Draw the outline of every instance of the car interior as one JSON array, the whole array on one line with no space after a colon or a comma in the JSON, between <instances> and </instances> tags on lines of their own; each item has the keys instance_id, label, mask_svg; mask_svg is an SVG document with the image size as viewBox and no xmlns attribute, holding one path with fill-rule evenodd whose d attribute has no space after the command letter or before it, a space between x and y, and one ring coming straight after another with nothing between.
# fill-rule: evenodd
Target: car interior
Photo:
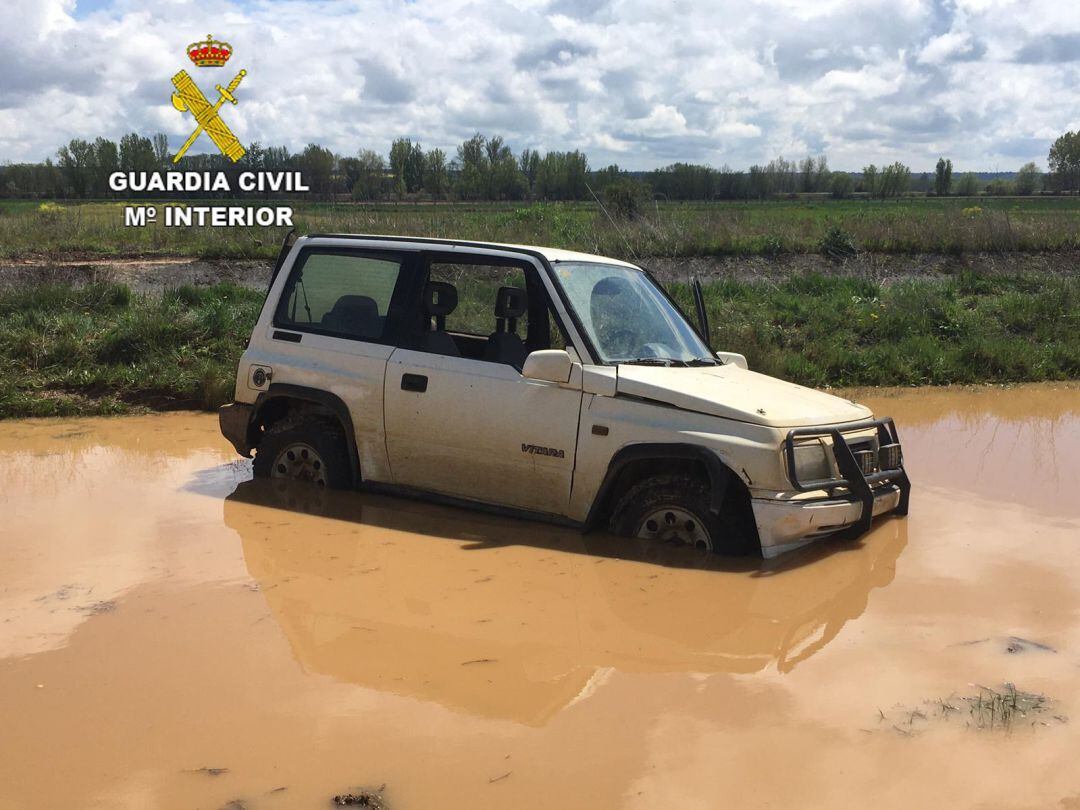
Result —
<instances>
[{"instance_id":1,"label":"car interior","mask_svg":"<svg viewBox=\"0 0 1080 810\"><path fill-rule=\"evenodd\" d=\"M382 335L385 318L379 314L377 302L367 295L346 294L339 297L330 310L321 317L320 324L325 329L348 336L363 339L377 339Z\"/></svg>"},{"instance_id":2,"label":"car interior","mask_svg":"<svg viewBox=\"0 0 1080 810\"><path fill-rule=\"evenodd\" d=\"M548 307L543 299L536 300L525 287L500 285L490 305L483 301L473 301L471 317L458 317L456 329L452 324L460 303L460 294L457 286L447 281L427 281L420 300L423 311L422 331L415 343L417 350L450 356L506 364L521 370L530 351L551 347ZM485 334L475 333L481 326L493 322L494 330ZM471 289L476 295L476 286Z\"/></svg>"}]
</instances>

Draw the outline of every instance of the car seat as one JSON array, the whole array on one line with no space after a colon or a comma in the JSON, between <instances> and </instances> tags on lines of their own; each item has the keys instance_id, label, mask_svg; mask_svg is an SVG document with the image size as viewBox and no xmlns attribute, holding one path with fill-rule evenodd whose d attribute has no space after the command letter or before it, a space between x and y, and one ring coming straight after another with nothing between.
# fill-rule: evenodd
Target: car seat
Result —
<instances>
[{"instance_id":1,"label":"car seat","mask_svg":"<svg viewBox=\"0 0 1080 810\"><path fill-rule=\"evenodd\" d=\"M377 303L370 297L362 295L343 295L336 301L331 309L321 318L321 325L329 330L354 337L376 339L382 335L383 320L379 315Z\"/></svg>"},{"instance_id":2,"label":"car seat","mask_svg":"<svg viewBox=\"0 0 1080 810\"><path fill-rule=\"evenodd\" d=\"M489 336L484 353L484 360L508 364L521 369L528 353L525 344L516 332L518 319L525 315L528 309L527 294L524 289L509 287L500 287L497 293L495 307L496 331Z\"/></svg>"},{"instance_id":3,"label":"car seat","mask_svg":"<svg viewBox=\"0 0 1080 810\"><path fill-rule=\"evenodd\" d=\"M426 318L425 329L420 338L418 350L449 356L460 356L460 352L454 340L445 330L446 316L455 311L458 301L457 288L448 283L430 281L425 286L423 296L423 306ZM433 330L431 320L434 316L435 322Z\"/></svg>"}]
</instances>

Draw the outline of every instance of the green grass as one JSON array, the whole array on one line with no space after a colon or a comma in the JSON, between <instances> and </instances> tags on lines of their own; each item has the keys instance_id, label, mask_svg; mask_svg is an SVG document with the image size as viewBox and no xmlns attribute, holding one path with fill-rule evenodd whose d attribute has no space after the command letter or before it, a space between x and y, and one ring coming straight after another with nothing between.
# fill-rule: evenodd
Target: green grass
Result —
<instances>
[{"instance_id":1,"label":"green grass","mask_svg":"<svg viewBox=\"0 0 1080 810\"><path fill-rule=\"evenodd\" d=\"M262 304L263 294L223 284L207 288L182 287L158 297L134 296L124 285L100 284L77 288L49 285L0 294L0 416L36 416L120 413L136 408L212 408L231 398L236 365Z\"/></svg>"},{"instance_id":2,"label":"green grass","mask_svg":"<svg viewBox=\"0 0 1080 810\"><path fill-rule=\"evenodd\" d=\"M1062 250L1080 248L1080 197L958 199L911 198L898 201L809 201L654 203L636 220L613 223L594 203L420 204L370 204L291 202L298 232L380 233L536 244L575 249L628 259L654 256L775 255L786 253L820 253L839 243L875 253L946 253ZM126 228L123 224L124 202L45 204L22 201L0 201L0 258L39 255L176 255L209 258L272 258L285 232L279 228Z\"/></svg>"},{"instance_id":3,"label":"green grass","mask_svg":"<svg viewBox=\"0 0 1080 810\"><path fill-rule=\"evenodd\" d=\"M867 280L816 275L796 277L777 284L718 281L705 286L714 347L746 353L753 369L812 386L903 385L1038 381L1080 378L1080 279L964 274L950 279L917 279L886 286ZM77 288L48 285L0 293L0 417L118 413L140 408L213 408L231 398L237 362L262 304L263 294L225 284L204 288L183 287L158 296L134 295L123 285L100 284ZM672 284L672 293L691 312L689 289Z\"/></svg>"},{"instance_id":4,"label":"green grass","mask_svg":"<svg viewBox=\"0 0 1080 810\"><path fill-rule=\"evenodd\" d=\"M992 276L967 273L949 279L914 279L886 286L864 279L815 275L795 277L778 284L714 283L704 287L714 346L745 353L753 369L811 386L914 385L1060 380L1080 378L1080 279L1025 276ZM689 289L672 284L672 292L687 312L692 311Z\"/></svg>"}]
</instances>

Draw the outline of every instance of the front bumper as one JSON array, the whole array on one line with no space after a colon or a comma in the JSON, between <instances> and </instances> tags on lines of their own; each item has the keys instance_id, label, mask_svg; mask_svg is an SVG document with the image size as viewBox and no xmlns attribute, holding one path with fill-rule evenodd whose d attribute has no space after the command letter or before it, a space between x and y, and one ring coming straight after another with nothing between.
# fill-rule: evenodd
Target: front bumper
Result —
<instances>
[{"instance_id":1,"label":"front bumper","mask_svg":"<svg viewBox=\"0 0 1080 810\"><path fill-rule=\"evenodd\" d=\"M219 408L219 423L220 429L225 438L229 440L239 454L245 457L251 457L251 448L249 444L249 430L253 408L252 404L242 403L230 403Z\"/></svg>"},{"instance_id":2,"label":"front bumper","mask_svg":"<svg viewBox=\"0 0 1080 810\"><path fill-rule=\"evenodd\" d=\"M828 494L819 498L801 498L753 499L753 505L763 556L770 558L803 545L821 536L841 533L850 538L861 536L869 530L874 517L889 512L906 516L908 509L910 483L903 465L898 435L892 419L885 418L845 425L840 428L799 428L789 431L784 448L793 485L799 493L823 491ZM795 472L794 448L796 439L829 437L839 476L833 479L801 482ZM843 434L871 430L877 431L878 448L895 447L895 466L862 468Z\"/></svg>"},{"instance_id":3,"label":"front bumper","mask_svg":"<svg viewBox=\"0 0 1080 810\"><path fill-rule=\"evenodd\" d=\"M864 513L863 501L850 498L812 500L787 500L753 499L752 504L763 556L768 559L808 544L821 537L851 530L860 524ZM874 491L869 518L896 511L902 496L898 486L889 485Z\"/></svg>"}]
</instances>

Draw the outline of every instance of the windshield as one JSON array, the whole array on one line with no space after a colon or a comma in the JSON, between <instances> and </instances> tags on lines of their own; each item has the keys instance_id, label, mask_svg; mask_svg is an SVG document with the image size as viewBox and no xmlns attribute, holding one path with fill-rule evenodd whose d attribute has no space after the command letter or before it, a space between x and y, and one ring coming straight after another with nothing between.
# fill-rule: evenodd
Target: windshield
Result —
<instances>
[{"instance_id":1,"label":"windshield","mask_svg":"<svg viewBox=\"0 0 1080 810\"><path fill-rule=\"evenodd\" d=\"M644 272L636 268L589 262L558 262L553 265L556 276L587 335L604 363L635 362L653 362L664 365L695 361L716 362L708 348L680 313Z\"/></svg>"}]
</instances>

